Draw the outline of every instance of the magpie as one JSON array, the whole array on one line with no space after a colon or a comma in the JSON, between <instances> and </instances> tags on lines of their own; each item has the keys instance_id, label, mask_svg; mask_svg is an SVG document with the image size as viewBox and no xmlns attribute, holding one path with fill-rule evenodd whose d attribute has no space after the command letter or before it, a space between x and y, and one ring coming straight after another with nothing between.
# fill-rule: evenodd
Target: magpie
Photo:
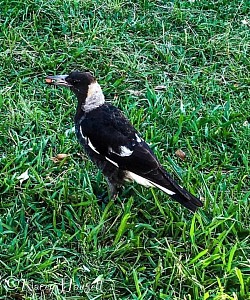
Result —
<instances>
[{"instance_id":1,"label":"magpie","mask_svg":"<svg viewBox=\"0 0 250 300\"><path fill-rule=\"evenodd\" d=\"M76 136L79 142L83 147L89 157L102 172L107 180L110 191L110 198L116 199L118 193L118 189L123 185L124 181L134 181L146 187L156 187L193 212L199 207L203 206L201 201L177 183L165 170L158 160L149 146L130 122L124 115L121 110L110 104L105 102L105 98L101 88L93 75L89 72L84 72L74 71L67 75L47 76L45 82L51 85L68 87L73 91L77 98L78 102L74 119Z\"/></svg>"}]
</instances>

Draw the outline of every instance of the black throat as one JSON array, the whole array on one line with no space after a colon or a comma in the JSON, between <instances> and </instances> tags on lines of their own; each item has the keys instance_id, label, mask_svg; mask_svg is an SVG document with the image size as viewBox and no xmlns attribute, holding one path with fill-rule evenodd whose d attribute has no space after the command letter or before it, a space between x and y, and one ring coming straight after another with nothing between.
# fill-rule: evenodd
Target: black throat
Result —
<instances>
[{"instance_id":1,"label":"black throat","mask_svg":"<svg viewBox=\"0 0 250 300\"><path fill-rule=\"evenodd\" d=\"M74 118L75 124L76 124L84 113L83 108L84 105L87 97L88 88L85 88L81 90L72 89L76 96L78 101L77 106L76 113Z\"/></svg>"}]
</instances>

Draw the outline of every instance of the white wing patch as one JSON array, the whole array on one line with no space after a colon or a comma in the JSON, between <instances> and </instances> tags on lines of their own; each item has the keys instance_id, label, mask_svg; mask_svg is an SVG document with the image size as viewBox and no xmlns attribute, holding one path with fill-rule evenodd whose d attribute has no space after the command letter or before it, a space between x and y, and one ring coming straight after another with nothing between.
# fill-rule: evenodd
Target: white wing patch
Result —
<instances>
[{"instance_id":1,"label":"white wing patch","mask_svg":"<svg viewBox=\"0 0 250 300\"><path fill-rule=\"evenodd\" d=\"M168 189L157 184L153 182L151 182L153 186L157 187L167 194L170 195L172 195L176 194L176 193Z\"/></svg>"},{"instance_id":2,"label":"white wing patch","mask_svg":"<svg viewBox=\"0 0 250 300\"><path fill-rule=\"evenodd\" d=\"M90 148L95 152L95 153L100 154L93 145L90 140L90 139L83 135L82 130L80 125L80 133L82 137ZM114 165L119 168L119 165L117 163L106 157L105 158L105 159Z\"/></svg>"},{"instance_id":3,"label":"white wing patch","mask_svg":"<svg viewBox=\"0 0 250 300\"><path fill-rule=\"evenodd\" d=\"M81 136L86 143L87 141L87 137L83 135L81 125L80 127L80 132Z\"/></svg>"},{"instance_id":4,"label":"white wing patch","mask_svg":"<svg viewBox=\"0 0 250 300\"><path fill-rule=\"evenodd\" d=\"M133 151L134 150L131 150L125 146L121 146L120 149L120 154L119 155L123 157L129 156L132 155Z\"/></svg>"},{"instance_id":5,"label":"white wing patch","mask_svg":"<svg viewBox=\"0 0 250 300\"><path fill-rule=\"evenodd\" d=\"M93 145L90 140L89 138L87 141L88 146L95 152L98 154L100 154Z\"/></svg>"},{"instance_id":6,"label":"white wing patch","mask_svg":"<svg viewBox=\"0 0 250 300\"><path fill-rule=\"evenodd\" d=\"M128 171L126 173L126 179L129 180L136 181L137 183L142 185L146 187L151 187L153 186L151 182L148 180L132 172Z\"/></svg>"},{"instance_id":7,"label":"white wing patch","mask_svg":"<svg viewBox=\"0 0 250 300\"><path fill-rule=\"evenodd\" d=\"M92 150L98 154L100 154L96 149L91 142L89 138L83 135L81 125L80 127L80 132L81 136L85 142Z\"/></svg>"},{"instance_id":8,"label":"white wing patch","mask_svg":"<svg viewBox=\"0 0 250 300\"><path fill-rule=\"evenodd\" d=\"M115 151L110 147L109 148L109 152L111 152L117 155L122 157L126 157L132 155L133 151L134 150L131 150L125 146L120 146L120 151L119 153Z\"/></svg>"},{"instance_id":9,"label":"white wing patch","mask_svg":"<svg viewBox=\"0 0 250 300\"><path fill-rule=\"evenodd\" d=\"M128 171L126 173L126 179L129 180L133 180L137 182L137 183L146 187L156 187L160 189L164 192L169 195L173 195L176 193L172 191L153 182L138 175L132 172Z\"/></svg>"},{"instance_id":10,"label":"white wing patch","mask_svg":"<svg viewBox=\"0 0 250 300\"><path fill-rule=\"evenodd\" d=\"M133 150L130 150L128 147L124 146L120 146L119 149L120 147L119 151L120 150L119 152L114 151L110 146L109 148L109 152L111 152L119 156L123 157L127 157L132 155L133 154ZM142 142L142 139L136 134L135 133L135 138L138 143Z\"/></svg>"},{"instance_id":11,"label":"white wing patch","mask_svg":"<svg viewBox=\"0 0 250 300\"><path fill-rule=\"evenodd\" d=\"M119 168L119 165L115 162L105 156L105 159L114 165L118 168Z\"/></svg>"},{"instance_id":12,"label":"white wing patch","mask_svg":"<svg viewBox=\"0 0 250 300\"><path fill-rule=\"evenodd\" d=\"M136 134L135 133L136 140L138 143L142 142L142 139Z\"/></svg>"}]
</instances>

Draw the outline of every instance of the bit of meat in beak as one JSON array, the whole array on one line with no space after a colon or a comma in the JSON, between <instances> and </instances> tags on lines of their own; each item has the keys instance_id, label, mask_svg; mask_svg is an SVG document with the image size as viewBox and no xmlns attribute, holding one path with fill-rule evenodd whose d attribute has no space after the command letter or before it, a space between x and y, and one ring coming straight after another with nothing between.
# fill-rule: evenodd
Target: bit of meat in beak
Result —
<instances>
[{"instance_id":1,"label":"bit of meat in beak","mask_svg":"<svg viewBox=\"0 0 250 300\"><path fill-rule=\"evenodd\" d=\"M45 80L46 83L48 84L62 86L70 87L72 85L70 84L66 81L66 77L67 79L68 75L56 75L54 76L47 76Z\"/></svg>"}]
</instances>

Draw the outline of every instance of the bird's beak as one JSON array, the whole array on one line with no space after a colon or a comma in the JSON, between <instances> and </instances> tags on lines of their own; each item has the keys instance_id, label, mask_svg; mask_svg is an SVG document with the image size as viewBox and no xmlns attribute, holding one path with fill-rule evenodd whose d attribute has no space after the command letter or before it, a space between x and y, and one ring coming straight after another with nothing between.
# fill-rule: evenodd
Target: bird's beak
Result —
<instances>
[{"instance_id":1,"label":"bird's beak","mask_svg":"<svg viewBox=\"0 0 250 300\"><path fill-rule=\"evenodd\" d=\"M56 75L54 76L47 76L45 80L46 83L48 84L62 86L70 87L71 86L65 79L69 76L67 75Z\"/></svg>"}]
</instances>

